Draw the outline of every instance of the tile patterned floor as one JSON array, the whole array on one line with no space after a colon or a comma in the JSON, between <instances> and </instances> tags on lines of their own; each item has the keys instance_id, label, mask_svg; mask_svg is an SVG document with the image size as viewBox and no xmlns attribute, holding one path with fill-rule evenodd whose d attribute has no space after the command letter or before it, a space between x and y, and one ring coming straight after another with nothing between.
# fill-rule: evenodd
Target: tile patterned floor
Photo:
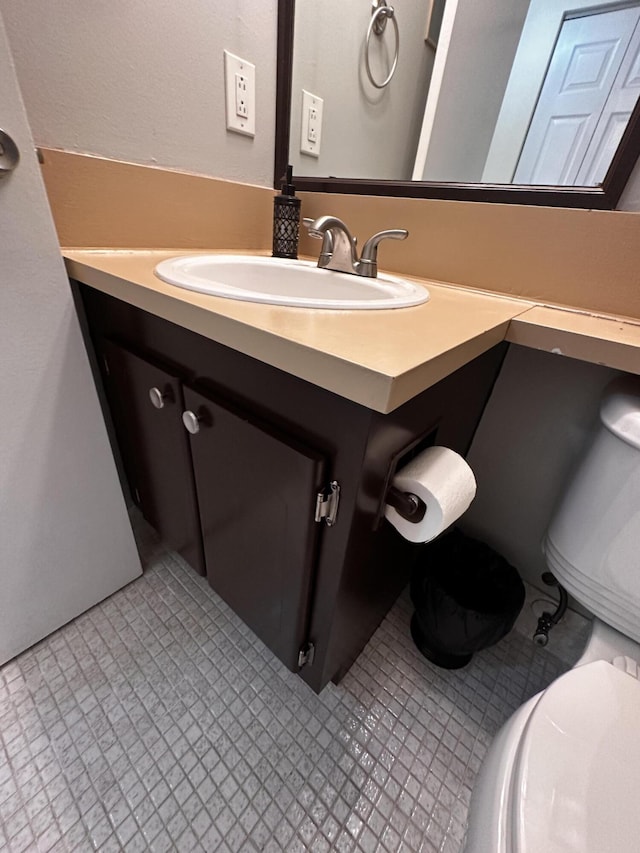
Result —
<instances>
[{"instance_id":1,"label":"tile patterned floor","mask_svg":"<svg viewBox=\"0 0 640 853\"><path fill-rule=\"evenodd\" d=\"M418 851L448 853L461 850L471 786L491 738L513 710L567 667L516 631L459 672L440 671L417 654L407 634L411 610L407 595L400 598L340 686L330 685L318 697L273 657L208 586L175 556L156 545L149 548L144 576L0 669L0 850L21 851L226 851Z\"/></svg>"}]
</instances>

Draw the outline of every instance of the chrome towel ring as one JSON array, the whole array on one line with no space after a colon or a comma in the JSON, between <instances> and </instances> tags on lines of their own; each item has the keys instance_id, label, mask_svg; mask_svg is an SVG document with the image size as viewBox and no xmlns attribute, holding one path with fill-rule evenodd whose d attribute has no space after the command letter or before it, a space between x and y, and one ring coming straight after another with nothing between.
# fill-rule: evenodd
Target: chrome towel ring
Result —
<instances>
[{"instance_id":1,"label":"chrome towel ring","mask_svg":"<svg viewBox=\"0 0 640 853\"><path fill-rule=\"evenodd\" d=\"M367 75L372 85L379 89L386 87L391 80L396 70L399 52L399 32L396 15L393 7L387 5L386 0L373 0L372 5L372 16L367 31L364 55ZM372 32L379 36L383 34L387 24L387 20L391 20L394 27L395 35L395 48L394 59L390 70L387 76L382 82L378 82L374 77L370 66L369 57L371 38Z\"/></svg>"}]
</instances>

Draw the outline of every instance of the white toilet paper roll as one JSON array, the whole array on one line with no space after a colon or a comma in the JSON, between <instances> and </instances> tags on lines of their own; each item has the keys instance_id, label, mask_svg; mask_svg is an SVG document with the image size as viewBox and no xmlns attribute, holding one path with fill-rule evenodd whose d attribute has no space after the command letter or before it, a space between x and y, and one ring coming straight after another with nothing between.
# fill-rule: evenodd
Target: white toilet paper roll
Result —
<instances>
[{"instance_id":1,"label":"white toilet paper roll","mask_svg":"<svg viewBox=\"0 0 640 853\"><path fill-rule=\"evenodd\" d=\"M423 500L427 508L424 518L416 523L405 520L392 506L385 505L385 516L404 538L412 542L428 542L444 531L466 511L475 497L476 483L473 471L465 460L453 450L440 446L434 446L426 449L397 473L392 484L401 491L414 494Z\"/></svg>"}]
</instances>

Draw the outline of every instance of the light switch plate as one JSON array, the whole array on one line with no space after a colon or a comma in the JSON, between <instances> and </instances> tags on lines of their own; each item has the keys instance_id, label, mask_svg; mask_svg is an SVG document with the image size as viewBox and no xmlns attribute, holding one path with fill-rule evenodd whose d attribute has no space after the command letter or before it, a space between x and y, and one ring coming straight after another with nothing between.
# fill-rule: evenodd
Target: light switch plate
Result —
<instances>
[{"instance_id":1,"label":"light switch plate","mask_svg":"<svg viewBox=\"0 0 640 853\"><path fill-rule=\"evenodd\" d=\"M236 56L224 49L225 87L226 124L227 130L253 137L255 136L255 66L251 63Z\"/></svg>"},{"instance_id":2,"label":"light switch plate","mask_svg":"<svg viewBox=\"0 0 640 853\"><path fill-rule=\"evenodd\" d=\"M305 154L315 157L319 157L321 144L323 109L323 99L303 89L302 92L302 108L301 131L300 151Z\"/></svg>"}]
</instances>

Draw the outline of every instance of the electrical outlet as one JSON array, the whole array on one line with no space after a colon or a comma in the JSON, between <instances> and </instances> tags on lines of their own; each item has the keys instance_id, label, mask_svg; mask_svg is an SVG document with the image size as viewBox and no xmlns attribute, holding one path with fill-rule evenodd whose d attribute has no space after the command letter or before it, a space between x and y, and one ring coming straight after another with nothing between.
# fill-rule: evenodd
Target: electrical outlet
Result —
<instances>
[{"instance_id":1,"label":"electrical outlet","mask_svg":"<svg viewBox=\"0 0 640 853\"><path fill-rule=\"evenodd\" d=\"M225 49L224 52L226 124L227 130L254 137L255 133L255 66L251 63L236 56Z\"/></svg>"},{"instance_id":2,"label":"electrical outlet","mask_svg":"<svg viewBox=\"0 0 640 853\"><path fill-rule=\"evenodd\" d=\"M247 120L249 111L247 101L247 80L245 76L239 73L235 73L235 79L236 115Z\"/></svg>"},{"instance_id":3,"label":"electrical outlet","mask_svg":"<svg viewBox=\"0 0 640 853\"><path fill-rule=\"evenodd\" d=\"M316 108L310 107L308 114L308 129L307 138L309 142L317 143L318 135L318 112Z\"/></svg>"},{"instance_id":4,"label":"electrical outlet","mask_svg":"<svg viewBox=\"0 0 640 853\"><path fill-rule=\"evenodd\" d=\"M322 131L323 99L305 90L302 90L302 109L301 132L300 151L305 154L315 157L319 157Z\"/></svg>"}]
</instances>

